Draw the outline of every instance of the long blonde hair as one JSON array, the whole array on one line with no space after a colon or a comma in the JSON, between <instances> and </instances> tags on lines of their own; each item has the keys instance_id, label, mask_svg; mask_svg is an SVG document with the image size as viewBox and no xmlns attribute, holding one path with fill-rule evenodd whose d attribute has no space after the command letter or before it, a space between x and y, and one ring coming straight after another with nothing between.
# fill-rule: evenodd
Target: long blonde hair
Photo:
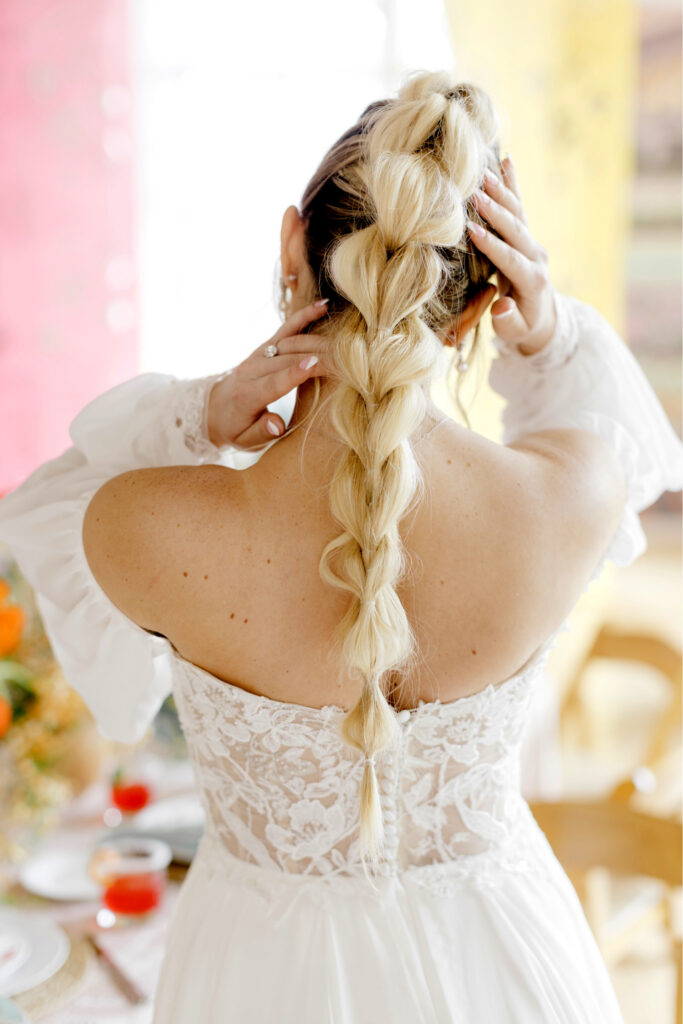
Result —
<instances>
[{"instance_id":1,"label":"long blonde hair","mask_svg":"<svg viewBox=\"0 0 683 1024\"><path fill-rule=\"evenodd\" d=\"M330 404L330 419L344 446L330 485L330 509L341 531L323 550L318 568L323 581L350 594L348 608L338 628L345 665L362 684L360 699L342 721L342 738L366 757L361 783L360 848L363 863L377 864L385 839L373 756L390 744L397 723L382 688L387 676L403 668L414 654L415 638L396 589L407 567L398 524L421 495L421 475L409 440L425 416L427 389L439 365L442 348L435 331L460 312L496 269L471 243L466 231L466 218L481 219L469 200L488 166L498 171L497 117L488 95L474 84L454 82L450 74L421 72L408 77L395 99L373 103L327 153L301 199L308 257L320 295L329 299L326 333L330 337L337 382Z\"/></svg>"}]
</instances>

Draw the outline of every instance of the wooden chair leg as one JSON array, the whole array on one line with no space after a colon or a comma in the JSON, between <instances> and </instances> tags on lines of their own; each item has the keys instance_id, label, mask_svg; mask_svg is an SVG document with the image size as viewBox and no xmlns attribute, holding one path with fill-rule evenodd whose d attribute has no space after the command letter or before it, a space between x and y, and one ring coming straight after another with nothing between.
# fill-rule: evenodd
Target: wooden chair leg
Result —
<instances>
[{"instance_id":1,"label":"wooden chair leg","mask_svg":"<svg viewBox=\"0 0 683 1024\"><path fill-rule=\"evenodd\" d=\"M679 684L673 694L669 708L662 717L652 738L645 760L645 764L654 764L665 756L669 747L672 734L679 729L683 710L683 690Z\"/></svg>"}]
</instances>

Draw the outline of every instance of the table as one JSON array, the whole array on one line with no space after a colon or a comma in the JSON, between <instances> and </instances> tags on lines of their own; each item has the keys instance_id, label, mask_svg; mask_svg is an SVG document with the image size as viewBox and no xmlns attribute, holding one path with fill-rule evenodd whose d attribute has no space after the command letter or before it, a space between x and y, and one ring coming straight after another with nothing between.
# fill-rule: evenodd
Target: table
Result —
<instances>
[{"instance_id":1,"label":"table","mask_svg":"<svg viewBox=\"0 0 683 1024\"><path fill-rule=\"evenodd\" d=\"M169 866L167 886L163 903L155 915L138 925L99 932L99 939L126 973L149 995L148 1002L137 1007L129 1003L113 982L106 967L86 943L72 945L74 968L63 971L66 977L78 975L78 981L54 996L54 1008L36 1014L27 994L24 1006L40 1024L150 1024L153 1013L153 997L163 958L169 923L187 868L173 864ZM108 784L102 779L93 784L70 805L59 825L40 846L53 849L92 845L104 829L100 815L108 805ZM9 882L0 893L0 906L18 908L32 914L45 914L62 926L83 919L99 908L98 900L71 902L47 899L26 891L18 880L18 868L5 869ZM188 762L179 762L165 769L163 781L157 788L157 798L193 791L194 782ZM57 987L58 975L43 984ZM22 995L13 997L22 1006Z\"/></svg>"}]
</instances>

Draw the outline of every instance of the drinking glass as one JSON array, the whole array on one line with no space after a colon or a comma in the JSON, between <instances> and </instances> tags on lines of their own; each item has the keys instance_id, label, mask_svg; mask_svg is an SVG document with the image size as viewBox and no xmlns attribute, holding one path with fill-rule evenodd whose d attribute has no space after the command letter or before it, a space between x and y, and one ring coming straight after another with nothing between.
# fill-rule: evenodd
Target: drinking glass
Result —
<instances>
[{"instance_id":1,"label":"drinking glass","mask_svg":"<svg viewBox=\"0 0 683 1024\"><path fill-rule=\"evenodd\" d=\"M167 876L167 868L172 858L172 851L169 845L160 840L145 837L123 836L111 836L95 848L89 862L88 870L90 875L102 888L102 910L97 914L100 925L107 927L137 923L146 919L158 909L164 898Z\"/></svg>"}]
</instances>

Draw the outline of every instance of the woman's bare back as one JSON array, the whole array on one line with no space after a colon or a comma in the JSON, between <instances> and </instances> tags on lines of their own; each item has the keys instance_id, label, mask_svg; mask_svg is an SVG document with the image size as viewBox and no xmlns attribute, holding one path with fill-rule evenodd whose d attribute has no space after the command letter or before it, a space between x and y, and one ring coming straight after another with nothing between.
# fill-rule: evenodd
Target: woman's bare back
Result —
<instances>
[{"instance_id":1,"label":"woman's bare back","mask_svg":"<svg viewBox=\"0 0 683 1024\"><path fill-rule=\"evenodd\" d=\"M84 541L92 571L109 597L137 624L167 636L181 657L236 685L278 700L315 706L334 704L350 709L358 700L360 684L343 671L341 655L331 640L349 597L322 582L317 567L324 545L340 532L329 511L329 484L339 446L328 434L314 429L306 443L302 473L299 463L304 429L281 439L253 466L242 473L216 465L140 469L116 477L98 493L85 520ZM546 430L505 447L448 420L415 447L425 481L425 497L400 525L411 571L398 590L418 642L418 660L401 686L395 678L388 698L398 708L415 706L420 699L451 701L513 676L571 610L618 523L621 510L610 459L598 437L574 430Z\"/></svg>"}]
</instances>

